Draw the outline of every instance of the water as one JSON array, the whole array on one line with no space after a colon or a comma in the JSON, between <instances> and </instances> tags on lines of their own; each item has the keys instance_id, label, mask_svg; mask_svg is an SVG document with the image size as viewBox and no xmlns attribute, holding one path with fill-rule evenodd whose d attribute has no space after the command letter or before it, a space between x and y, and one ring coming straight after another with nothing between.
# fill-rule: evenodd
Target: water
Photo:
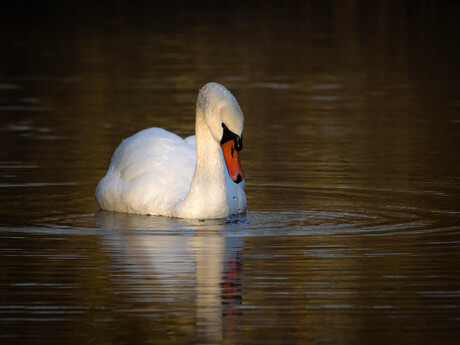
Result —
<instances>
[{"instance_id":1,"label":"water","mask_svg":"<svg viewBox=\"0 0 460 345\"><path fill-rule=\"evenodd\" d=\"M38 5L9 9L12 15L1 24L0 105L0 343L9 344L159 344L218 343L277 344L281 343L368 344L457 344L460 340L460 256L460 67L458 6L452 3L420 2L394 4L358 2L298 3L284 6L268 2L254 5L195 8L186 3L162 6L152 5L123 7L119 4ZM161 126L184 137L193 134L196 91L209 80L223 83L235 94L246 116L242 162L247 180L248 213L228 220L195 221L100 212L94 198L95 187L107 168L114 149L125 138L146 127Z\"/></svg>"}]
</instances>

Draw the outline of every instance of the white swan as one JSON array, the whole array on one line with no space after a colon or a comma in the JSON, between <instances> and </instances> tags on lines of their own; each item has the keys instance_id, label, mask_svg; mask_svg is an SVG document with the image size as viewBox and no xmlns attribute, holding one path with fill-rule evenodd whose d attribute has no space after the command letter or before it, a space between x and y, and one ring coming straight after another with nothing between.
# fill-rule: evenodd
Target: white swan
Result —
<instances>
[{"instance_id":1,"label":"white swan","mask_svg":"<svg viewBox=\"0 0 460 345\"><path fill-rule=\"evenodd\" d=\"M242 135L244 123L243 114L238 103L232 94L223 86L217 83L208 83L199 92L196 108L196 136L189 137L184 140L178 136L163 129L153 128L143 130L123 141L116 150L112 158L107 174L99 183L96 190L96 199L100 207L105 210L118 212L166 216L184 218L223 218L246 211L246 196L244 190L245 183L239 160L238 153L242 148Z\"/></svg>"}]
</instances>

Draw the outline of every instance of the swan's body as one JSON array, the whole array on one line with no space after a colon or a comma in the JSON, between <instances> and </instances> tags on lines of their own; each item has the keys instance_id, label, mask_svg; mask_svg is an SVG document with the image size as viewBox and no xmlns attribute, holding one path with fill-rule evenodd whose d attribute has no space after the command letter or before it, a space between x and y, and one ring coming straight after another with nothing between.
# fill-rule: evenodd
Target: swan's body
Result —
<instances>
[{"instance_id":1,"label":"swan's body","mask_svg":"<svg viewBox=\"0 0 460 345\"><path fill-rule=\"evenodd\" d=\"M241 148L241 140L244 118L236 99L225 87L216 83L208 83L201 89L198 97L196 111L196 135L183 139L176 135L160 128L152 128L141 131L121 143L114 153L107 175L101 180L96 190L96 198L100 207L105 210L129 213L157 215L185 218L223 218L233 214L246 212L246 198L244 190L244 182L238 159L238 152Z\"/></svg>"}]
</instances>

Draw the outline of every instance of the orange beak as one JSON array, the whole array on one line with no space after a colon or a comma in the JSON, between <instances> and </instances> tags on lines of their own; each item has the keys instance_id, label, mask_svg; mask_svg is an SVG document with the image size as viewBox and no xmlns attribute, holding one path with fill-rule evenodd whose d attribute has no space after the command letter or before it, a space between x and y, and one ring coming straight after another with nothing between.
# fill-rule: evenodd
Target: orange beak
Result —
<instances>
[{"instance_id":1,"label":"orange beak","mask_svg":"<svg viewBox=\"0 0 460 345\"><path fill-rule=\"evenodd\" d=\"M239 159L238 151L235 148L235 142L233 139L222 144L221 147L223 152L226 165L229 175L235 183L240 183L244 178Z\"/></svg>"}]
</instances>

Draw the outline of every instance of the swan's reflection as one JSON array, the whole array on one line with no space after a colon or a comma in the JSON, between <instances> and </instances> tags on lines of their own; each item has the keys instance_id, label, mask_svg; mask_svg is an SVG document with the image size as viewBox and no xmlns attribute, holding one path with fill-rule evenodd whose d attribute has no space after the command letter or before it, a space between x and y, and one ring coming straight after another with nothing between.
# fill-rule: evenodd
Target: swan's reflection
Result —
<instances>
[{"instance_id":1,"label":"swan's reflection","mask_svg":"<svg viewBox=\"0 0 460 345\"><path fill-rule=\"evenodd\" d=\"M241 289L239 279L239 255L244 240L240 237L227 237L226 232L237 225L225 220L183 220L164 217L155 217L132 215L101 211L95 214L99 227L106 230L105 244L115 251L113 261L129 272L137 280L136 285L148 286L152 294L166 289L169 297L183 299L187 291L195 291L196 321L196 329L198 341L208 343L214 343L222 340L224 332L223 323L225 316L225 325L232 330L237 323L238 313L235 304L241 304Z\"/></svg>"}]
</instances>

